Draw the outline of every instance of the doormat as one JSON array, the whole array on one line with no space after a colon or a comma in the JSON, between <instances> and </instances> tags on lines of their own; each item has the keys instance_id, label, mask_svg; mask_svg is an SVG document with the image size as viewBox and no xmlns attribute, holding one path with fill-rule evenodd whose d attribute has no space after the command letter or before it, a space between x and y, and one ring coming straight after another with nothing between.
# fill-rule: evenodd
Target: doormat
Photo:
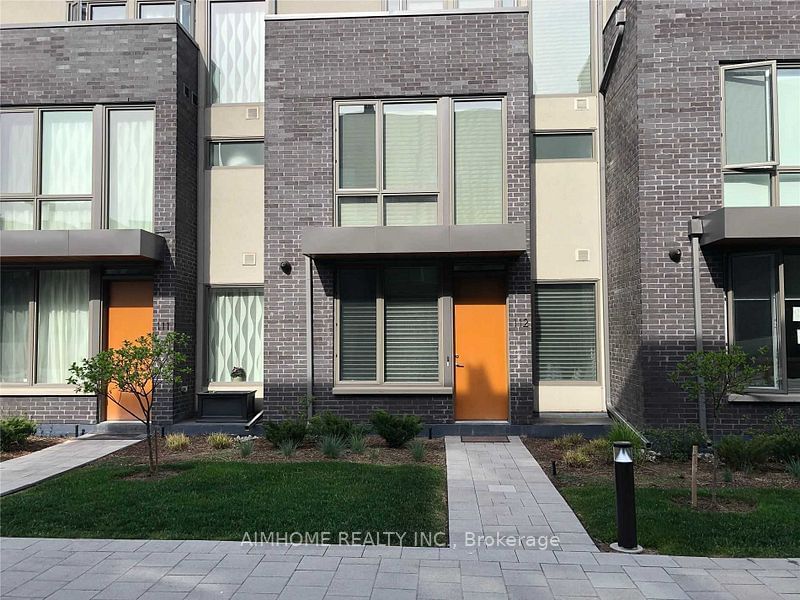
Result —
<instances>
[{"instance_id":1,"label":"doormat","mask_svg":"<svg viewBox=\"0 0 800 600\"><path fill-rule=\"evenodd\" d=\"M464 443L508 443L509 441L508 436L482 436L478 435L468 436L462 435L460 440Z\"/></svg>"}]
</instances>

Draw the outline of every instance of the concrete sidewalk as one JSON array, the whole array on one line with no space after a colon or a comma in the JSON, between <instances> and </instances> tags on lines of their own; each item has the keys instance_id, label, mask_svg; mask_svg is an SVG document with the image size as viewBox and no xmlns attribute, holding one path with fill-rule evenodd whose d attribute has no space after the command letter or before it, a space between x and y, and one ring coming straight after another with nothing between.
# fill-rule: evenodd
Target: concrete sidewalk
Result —
<instances>
[{"instance_id":1,"label":"concrete sidewalk","mask_svg":"<svg viewBox=\"0 0 800 600\"><path fill-rule=\"evenodd\" d=\"M89 436L70 440L21 457L0 462L0 496L15 492L75 468L86 464L140 441L139 439L96 439Z\"/></svg>"}]
</instances>

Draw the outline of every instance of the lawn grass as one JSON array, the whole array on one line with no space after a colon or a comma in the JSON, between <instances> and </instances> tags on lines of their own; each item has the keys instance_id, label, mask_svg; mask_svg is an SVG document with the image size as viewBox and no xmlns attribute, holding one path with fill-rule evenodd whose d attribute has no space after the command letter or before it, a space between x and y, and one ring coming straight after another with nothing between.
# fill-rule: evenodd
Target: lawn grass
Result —
<instances>
[{"instance_id":1,"label":"lawn grass","mask_svg":"<svg viewBox=\"0 0 800 600\"><path fill-rule=\"evenodd\" d=\"M338 540L338 532L395 532L406 535L403 545L414 545L414 532L447 532L443 471L439 468L415 465L388 466L335 462L251 464L236 462L193 461L162 465L162 470L176 470L178 474L157 480L124 478L145 469L140 466L101 464L77 470L0 500L3 536L242 540L245 532L254 533L331 532Z\"/></svg>"},{"instance_id":2,"label":"lawn grass","mask_svg":"<svg viewBox=\"0 0 800 600\"><path fill-rule=\"evenodd\" d=\"M745 513L694 511L687 505L676 503L675 499L684 500L689 496L689 490L636 488L638 542L646 548L664 554L748 557L775 557L800 556L800 489L754 489L721 490L718 496L755 504L755 510ZM594 538L607 543L616 540L615 509L615 494L613 485L585 485L581 486L564 486L560 490ZM699 495L710 496L705 489Z\"/></svg>"}]
</instances>

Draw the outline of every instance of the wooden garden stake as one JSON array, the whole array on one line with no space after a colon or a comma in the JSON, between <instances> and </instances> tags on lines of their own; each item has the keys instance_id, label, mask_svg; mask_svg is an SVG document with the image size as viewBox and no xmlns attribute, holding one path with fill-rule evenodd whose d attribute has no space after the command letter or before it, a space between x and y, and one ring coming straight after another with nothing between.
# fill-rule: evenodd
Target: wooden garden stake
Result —
<instances>
[{"instance_id":1,"label":"wooden garden stake","mask_svg":"<svg viewBox=\"0 0 800 600\"><path fill-rule=\"evenodd\" d=\"M697 508L697 475L698 453L698 445L692 445L691 468L691 504L693 508Z\"/></svg>"}]
</instances>

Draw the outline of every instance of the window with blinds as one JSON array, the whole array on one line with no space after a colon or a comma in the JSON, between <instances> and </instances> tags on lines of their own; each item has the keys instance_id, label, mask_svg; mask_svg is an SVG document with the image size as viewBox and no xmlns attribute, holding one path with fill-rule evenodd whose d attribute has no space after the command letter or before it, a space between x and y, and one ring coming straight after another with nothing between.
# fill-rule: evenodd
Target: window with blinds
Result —
<instances>
[{"instance_id":1,"label":"window with blinds","mask_svg":"<svg viewBox=\"0 0 800 600\"><path fill-rule=\"evenodd\" d=\"M536 354L540 381L597 381L597 350L595 285L589 282L579 284L538 284L536 290L536 322L537 344Z\"/></svg>"},{"instance_id":2,"label":"window with blinds","mask_svg":"<svg viewBox=\"0 0 800 600\"><path fill-rule=\"evenodd\" d=\"M440 380L439 337L439 269L433 266L399 266L380 269L367 267L346 268L339 270L338 285L339 308L338 321L338 381L346 383L399 384L425 384L436 383Z\"/></svg>"},{"instance_id":3,"label":"window with blinds","mask_svg":"<svg viewBox=\"0 0 800 600\"><path fill-rule=\"evenodd\" d=\"M537 0L530 3L532 30L532 42L533 94L575 94L590 93L592 89L590 0Z\"/></svg>"}]
</instances>

